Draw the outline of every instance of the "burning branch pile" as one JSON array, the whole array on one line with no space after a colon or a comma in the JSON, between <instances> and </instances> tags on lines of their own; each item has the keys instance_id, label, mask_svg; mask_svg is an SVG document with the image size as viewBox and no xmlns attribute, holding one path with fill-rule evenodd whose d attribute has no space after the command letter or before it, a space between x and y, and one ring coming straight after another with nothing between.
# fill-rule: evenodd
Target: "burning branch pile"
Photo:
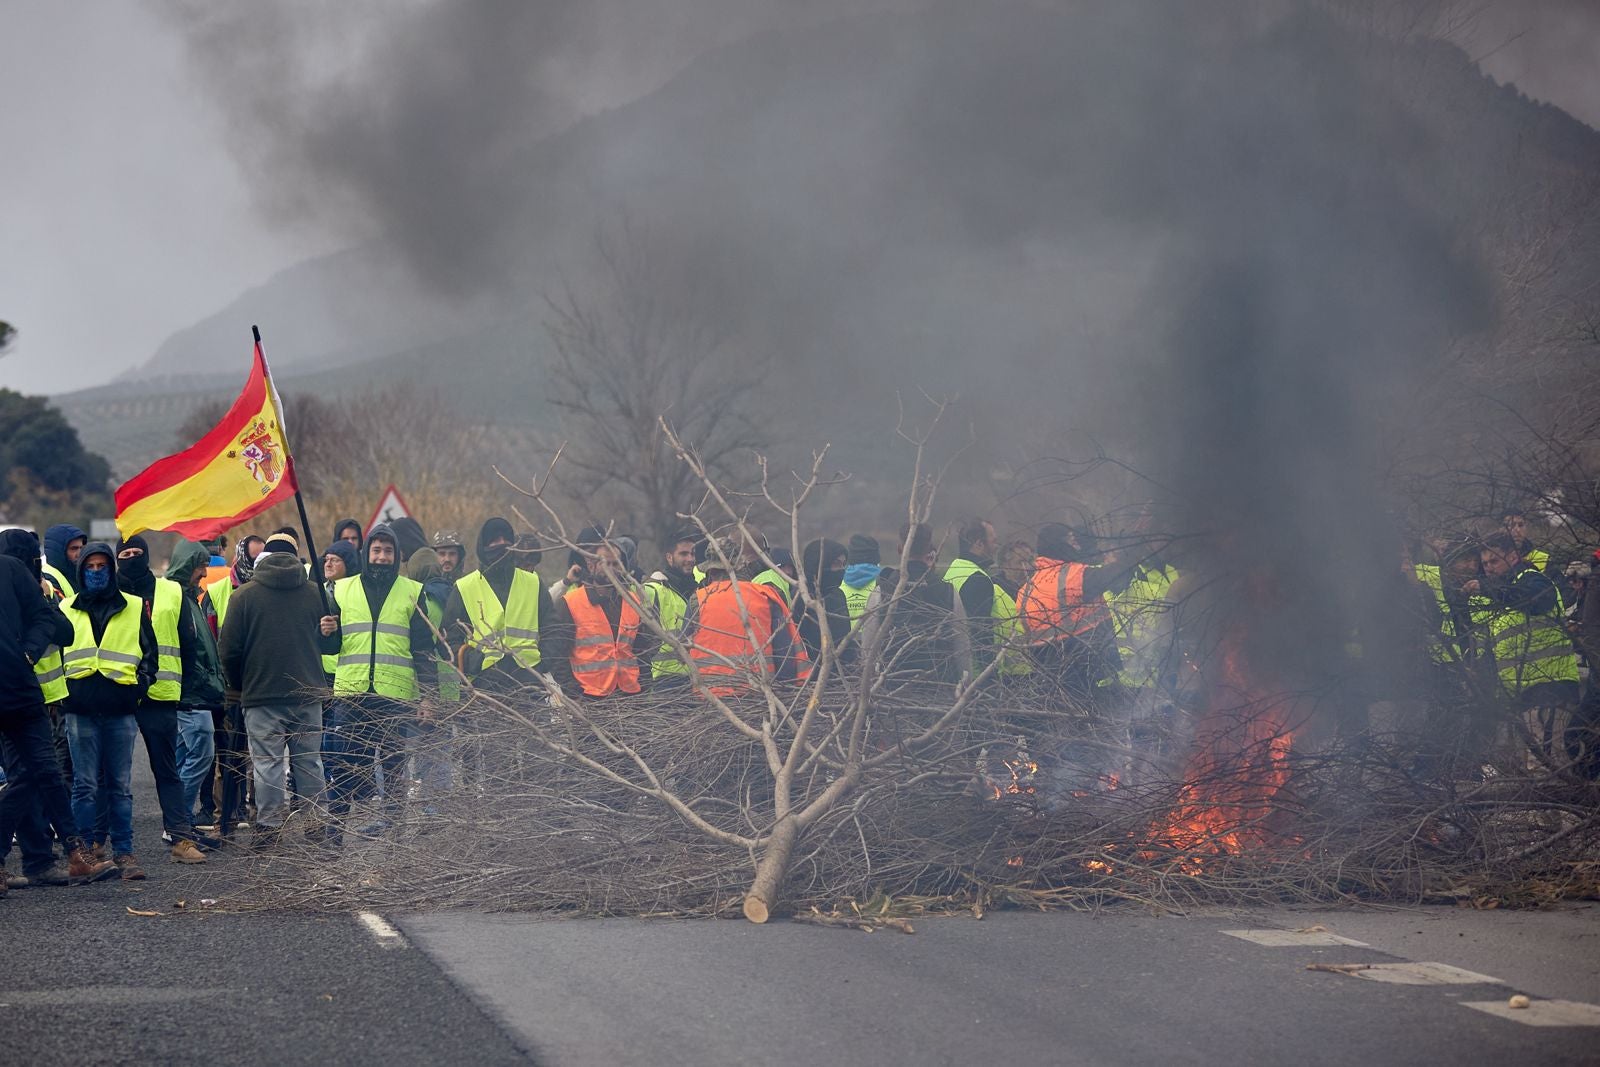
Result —
<instances>
[{"instance_id":1,"label":"burning branch pile","mask_svg":"<svg viewBox=\"0 0 1600 1067\"><path fill-rule=\"evenodd\" d=\"M339 854L308 842L263 865L245 904L326 908L479 907L602 915L735 915L759 922L788 911L830 916L870 900L927 908L1094 907L1121 901L1174 910L1204 904L1540 899L1594 891L1600 883L1600 792L1564 758L1530 758L1519 715L1493 701L1381 701L1326 680L1295 688L1286 669L1267 670L1250 620L1270 616L1270 584L1249 579L1161 632L1162 649L1134 648L1118 677L1087 688L1040 647L1039 630L981 631L995 652L974 657L966 637L943 644L960 617L930 623L913 581L886 587L861 624L832 627L816 576L802 569L793 582L798 616L818 621L815 657L787 678L706 648L670 626L618 571L600 571L683 668L683 682L629 695L579 696L544 672L520 688L467 686L460 700L425 699L419 713L433 727L410 745L415 765L446 769L369 813L379 832L349 832ZM749 518L752 498L786 519L796 559L802 556L802 506L825 485L821 454L785 500L764 476L758 494L741 497L715 483L688 448L662 428L706 490L703 508L684 516L710 539L705 568L733 574L779 563ZM927 520L938 481L923 465L926 436L906 435L917 450L907 529ZM544 536L579 551L536 483L523 491L543 512ZM898 573L913 574L915 535L899 544ZM1328 706L1361 709L1355 727Z\"/></svg>"}]
</instances>

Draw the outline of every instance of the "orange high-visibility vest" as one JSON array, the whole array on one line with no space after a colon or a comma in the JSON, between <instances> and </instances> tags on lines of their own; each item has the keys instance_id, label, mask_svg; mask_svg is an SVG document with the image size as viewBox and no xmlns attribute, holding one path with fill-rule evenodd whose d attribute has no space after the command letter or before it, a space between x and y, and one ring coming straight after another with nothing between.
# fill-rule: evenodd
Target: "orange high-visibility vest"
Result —
<instances>
[{"instance_id":1,"label":"orange high-visibility vest","mask_svg":"<svg viewBox=\"0 0 1600 1067\"><path fill-rule=\"evenodd\" d=\"M1018 612L1032 644L1040 645L1086 635L1108 617L1108 607L1102 597L1085 604L1083 592L1087 567L1083 563L1059 561L1038 556L1035 571L1019 591Z\"/></svg>"},{"instance_id":2,"label":"orange high-visibility vest","mask_svg":"<svg viewBox=\"0 0 1600 1067\"><path fill-rule=\"evenodd\" d=\"M618 691L634 695L641 691L639 666L634 653L634 644L641 622L638 611L624 598L621 605L617 631L613 631L604 610L592 602L585 587L580 586L567 592L564 599L575 625L575 640L570 659L571 672L587 696L604 697Z\"/></svg>"},{"instance_id":3,"label":"orange high-visibility vest","mask_svg":"<svg viewBox=\"0 0 1600 1067\"><path fill-rule=\"evenodd\" d=\"M699 672L708 679L725 678L738 684L708 686L714 695L725 696L755 687L755 679L770 680L776 671L771 656L774 638L773 608L776 604L790 630L790 646L798 662L797 678L809 675L808 658L776 589L747 581L732 582L724 580L711 583L697 590L698 622L690 652Z\"/></svg>"}]
</instances>

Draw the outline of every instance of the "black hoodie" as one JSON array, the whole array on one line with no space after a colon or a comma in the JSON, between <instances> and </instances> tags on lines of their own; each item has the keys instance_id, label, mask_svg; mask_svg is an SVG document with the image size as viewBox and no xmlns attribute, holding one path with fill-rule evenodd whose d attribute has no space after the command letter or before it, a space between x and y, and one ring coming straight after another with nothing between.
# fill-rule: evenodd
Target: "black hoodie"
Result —
<instances>
[{"instance_id":1,"label":"black hoodie","mask_svg":"<svg viewBox=\"0 0 1600 1067\"><path fill-rule=\"evenodd\" d=\"M479 563L477 570L483 574L500 603L505 605L518 565L518 554L508 548L498 557L488 550L488 542L501 537L515 545L517 539L513 527L505 518L495 517L485 521L477 538L476 553ZM482 684L506 690L539 684L532 674L515 666L509 657L501 657L488 672L481 671L481 655L469 648L465 660L466 673ZM454 653L473 633L473 623L467 612L458 581L452 587L446 605L441 630ZM539 638L541 655L549 645L552 606L541 583L540 596L545 598L539 613Z\"/></svg>"},{"instance_id":2,"label":"black hoodie","mask_svg":"<svg viewBox=\"0 0 1600 1067\"><path fill-rule=\"evenodd\" d=\"M42 699L33 665L51 645L66 646L72 638L71 624L42 593L40 582L39 546L36 536L24 530L0 531L0 709L8 711L38 706Z\"/></svg>"},{"instance_id":3,"label":"black hoodie","mask_svg":"<svg viewBox=\"0 0 1600 1067\"><path fill-rule=\"evenodd\" d=\"M119 546L119 550L136 547L142 550L142 555L118 561L116 582L123 591L142 599L146 619L152 618L157 579L150 566L149 548L144 538L137 536L124 539ZM186 664L194 659L198 640L194 615L182 603L190 600L186 591L181 598L177 629L181 663Z\"/></svg>"},{"instance_id":4,"label":"black hoodie","mask_svg":"<svg viewBox=\"0 0 1600 1067\"><path fill-rule=\"evenodd\" d=\"M131 686L117 684L98 672L82 678L68 680L69 695L64 709L71 713L132 714L142 700L155 678L157 667L157 643L147 612L141 610L139 614L141 655L136 684ZM66 602L72 607L89 614L94 639L99 642L110 619L124 609L126 602L117 578L117 555L106 542L90 542L84 546L78 560L75 584L80 591ZM109 561L110 580L104 589L88 590L85 575L90 557L103 554Z\"/></svg>"}]
</instances>

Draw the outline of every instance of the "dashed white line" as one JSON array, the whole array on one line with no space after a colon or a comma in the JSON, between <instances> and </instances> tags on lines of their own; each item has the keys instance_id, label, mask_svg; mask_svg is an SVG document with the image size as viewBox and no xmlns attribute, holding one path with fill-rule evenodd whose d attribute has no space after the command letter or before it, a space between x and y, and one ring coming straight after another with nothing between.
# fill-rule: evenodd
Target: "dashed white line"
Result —
<instances>
[{"instance_id":1,"label":"dashed white line","mask_svg":"<svg viewBox=\"0 0 1600 1067\"><path fill-rule=\"evenodd\" d=\"M1600 1026L1600 1006L1585 1003L1562 1000L1536 1000L1531 1001L1527 1008L1511 1008L1505 1000L1473 1002L1462 1002L1463 1006L1526 1025L1541 1027L1572 1026Z\"/></svg>"},{"instance_id":2,"label":"dashed white line","mask_svg":"<svg viewBox=\"0 0 1600 1067\"><path fill-rule=\"evenodd\" d=\"M1366 980L1405 985L1469 985L1473 984L1504 985L1499 979L1446 964L1434 962L1399 962L1371 964L1362 970L1354 972L1354 976Z\"/></svg>"},{"instance_id":3,"label":"dashed white line","mask_svg":"<svg viewBox=\"0 0 1600 1067\"><path fill-rule=\"evenodd\" d=\"M359 912L356 917L374 936L381 944L392 946L404 945L405 941L399 930L378 914L371 912Z\"/></svg>"},{"instance_id":4,"label":"dashed white line","mask_svg":"<svg viewBox=\"0 0 1600 1067\"><path fill-rule=\"evenodd\" d=\"M1327 931L1298 931L1275 929L1245 929L1241 930L1224 930L1220 933L1268 947L1322 946L1335 945L1361 947L1370 947L1366 943L1337 935Z\"/></svg>"}]
</instances>

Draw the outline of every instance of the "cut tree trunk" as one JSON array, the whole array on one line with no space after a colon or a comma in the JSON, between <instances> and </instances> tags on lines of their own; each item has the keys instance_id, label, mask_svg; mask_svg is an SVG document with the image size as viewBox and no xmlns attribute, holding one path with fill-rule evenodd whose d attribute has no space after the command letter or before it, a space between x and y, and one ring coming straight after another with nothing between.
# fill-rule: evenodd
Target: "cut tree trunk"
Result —
<instances>
[{"instance_id":1,"label":"cut tree trunk","mask_svg":"<svg viewBox=\"0 0 1600 1067\"><path fill-rule=\"evenodd\" d=\"M754 878L743 903L743 914L751 922L760 924L768 921L778 901L778 896L794 846L799 836L799 827L792 818L786 818L775 825L757 866Z\"/></svg>"}]
</instances>

